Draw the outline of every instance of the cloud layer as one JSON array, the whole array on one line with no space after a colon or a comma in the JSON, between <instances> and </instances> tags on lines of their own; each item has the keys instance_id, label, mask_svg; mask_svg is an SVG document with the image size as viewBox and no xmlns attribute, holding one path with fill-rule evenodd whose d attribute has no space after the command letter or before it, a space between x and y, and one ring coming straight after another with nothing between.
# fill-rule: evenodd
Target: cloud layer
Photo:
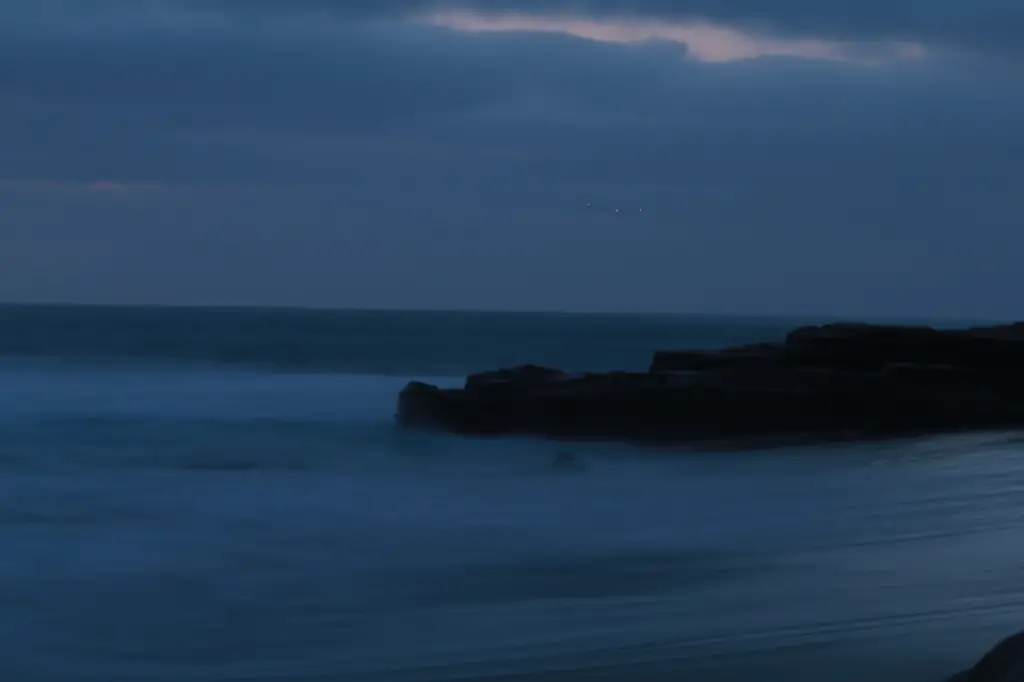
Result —
<instances>
[{"instance_id":1,"label":"cloud layer","mask_svg":"<svg viewBox=\"0 0 1024 682\"><path fill-rule=\"evenodd\" d=\"M854 3L832 3L809 0L593 0L380 0L372 3L347 0L296 0L292 3L273 0L185 0L181 6L248 14L258 12L267 17L307 13L322 16L357 17L380 16L393 18L455 10L468 10L484 14L527 14L536 16L583 17L636 20L641 19L723 24L759 33L845 41L903 41L984 51L1003 51L1019 53L1024 32L1024 5L1006 0L866 0Z\"/></svg>"},{"instance_id":2,"label":"cloud layer","mask_svg":"<svg viewBox=\"0 0 1024 682\"><path fill-rule=\"evenodd\" d=\"M1012 279L1024 206L1024 88L1012 38L1021 11L1009 3L861 3L831 15L820 2L757 2L378 2L182 0L0 1L0 211L9 235L0 235L0 298L51 298L89 290L91 299L117 298L128 280L141 298L231 301L360 305L738 310L944 309L960 315L981 295L994 313L1016 305L1002 289ZM279 260L276 290L259 275L272 255ZM226 283L213 262L237 260ZM410 289L403 280L432 283Z\"/></svg>"},{"instance_id":3,"label":"cloud layer","mask_svg":"<svg viewBox=\"0 0 1024 682\"><path fill-rule=\"evenodd\" d=\"M518 15L636 21L663 21L723 25L747 32L781 37L855 42L892 41L918 43L933 47L1020 54L1024 32L1024 5L1008 0L866 0L854 3L831 3L808 0L565 0L95 0L86 4L71 0L6 0L0 4L0 15L11 21L75 22L103 17L148 14L169 22L216 16L258 24L277 24L283 21L346 22L373 19L399 20L453 12L472 12L483 16Z\"/></svg>"}]
</instances>

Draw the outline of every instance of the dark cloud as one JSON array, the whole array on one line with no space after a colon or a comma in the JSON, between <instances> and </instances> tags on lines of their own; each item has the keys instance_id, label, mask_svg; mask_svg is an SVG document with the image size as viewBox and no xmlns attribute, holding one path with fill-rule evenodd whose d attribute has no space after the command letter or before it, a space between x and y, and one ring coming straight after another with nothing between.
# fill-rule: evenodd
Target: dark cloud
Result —
<instances>
[{"instance_id":1,"label":"dark cloud","mask_svg":"<svg viewBox=\"0 0 1024 682\"><path fill-rule=\"evenodd\" d=\"M0 298L84 298L92 300L358 305L867 312L989 314L1013 309L1024 195L1024 87L1013 65L947 55L874 67L800 59L759 59L720 65L686 61L681 44L612 45L558 35L512 34L473 35L395 20L424 5L280 2L6 2L0 0L0 180ZM818 4L801 13L778 2L772 17L683 2L646 5L649 16L681 9L732 21L770 20L777 30L816 32L828 28ZM157 186L153 192L96 191L96 180ZM608 208L646 208L648 218L616 222ZM622 13L621 5L574 3L578 12ZM862 21L864 36L898 35L896 23L875 31ZM556 3L504 7L555 12Z\"/></svg>"},{"instance_id":2,"label":"dark cloud","mask_svg":"<svg viewBox=\"0 0 1024 682\"><path fill-rule=\"evenodd\" d=\"M876 172L921 172L979 150L1000 161L992 146L1016 149L1024 87L1012 74L942 62L870 68L801 60L759 60L722 65L685 62L679 45L612 45L554 35L473 35L408 24L294 22L253 24L227 19L195 20L180 12L186 0L128 4L107 1L112 10L77 22L44 22L37 18L64 4L53 0L35 5L35 20L0 24L0 138L0 176L115 177L126 180L182 180L192 175L211 181L372 177L374 164L468 164L500 174L543 158L545 166L578 178L603 173L606 181L685 182L697 173L736 177L770 163L808 166L800 160L823 152L870 168L881 145L895 152ZM246 2L245 6L297 12L296 3ZM193 5L228 7L226 0L210 0ZM684 164L652 157L658 154L688 159ZM326 0L305 6L335 6ZM0 8L15 15L10 1Z\"/></svg>"},{"instance_id":3,"label":"dark cloud","mask_svg":"<svg viewBox=\"0 0 1024 682\"><path fill-rule=\"evenodd\" d=\"M445 63L435 44L403 45L400 37L393 36L386 44L371 32L354 29L331 35L330 40L302 35L254 35L235 30L170 30L157 26L134 26L125 31L69 37L60 34L34 35L0 30L0 93L32 102L47 102L104 116L120 117L125 125L194 127L302 125L309 128L385 125L396 117L405 122L471 106L487 95L487 85L465 65ZM431 69L444 69L448 75L440 79L415 68L416 58L425 58Z\"/></svg>"},{"instance_id":4,"label":"dark cloud","mask_svg":"<svg viewBox=\"0 0 1024 682\"><path fill-rule=\"evenodd\" d=\"M367 0L182 0L192 7L266 16L302 13L332 14L350 18L356 16L399 16L439 9L469 9L487 13L515 12L637 19L693 20L718 22L773 34L860 41L885 40L917 41L936 47L953 47L988 52L1019 53L1024 43L1024 3L1007 0L869 0L841 3L812 0L610 0Z\"/></svg>"},{"instance_id":5,"label":"dark cloud","mask_svg":"<svg viewBox=\"0 0 1024 682\"><path fill-rule=\"evenodd\" d=\"M486 13L525 13L633 19L712 21L770 34L858 41L893 40L917 41L936 48L948 47L990 53L1019 54L1024 44L1024 3L1008 0L868 0L840 3L811 0L590 0L154 0L146 3L135 0L95 0L86 4L72 0L6 0L0 4L0 13L22 17L62 17L68 21L105 14L146 12L165 15L182 10L205 15L220 15L253 22L263 20L278 22L287 17L348 22L358 19L401 18L436 10L466 9Z\"/></svg>"},{"instance_id":6,"label":"dark cloud","mask_svg":"<svg viewBox=\"0 0 1024 682\"><path fill-rule=\"evenodd\" d=\"M767 60L711 65L683 61L680 45L611 45L553 35L468 35L437 28L357 22L252 25L223 19L196 22L158 13L180 4L165 2L125 9L116 22L94 20L71 24L0 25L0 144L0 176L169 182L360 183L384 186L397 174L429 174L427 185L469 177L525 187L537 182L632 186L694 183L772 183L791 176L864 175L868 183L897 174L964 173L963 163L983 158L991 176L1004 171L1003 150L1018 150L1024 89L1018 81L992 73L915 64L876 69L801 60ZM821 168L826 154L834 167Z\"/></svg>"}]
</instances>

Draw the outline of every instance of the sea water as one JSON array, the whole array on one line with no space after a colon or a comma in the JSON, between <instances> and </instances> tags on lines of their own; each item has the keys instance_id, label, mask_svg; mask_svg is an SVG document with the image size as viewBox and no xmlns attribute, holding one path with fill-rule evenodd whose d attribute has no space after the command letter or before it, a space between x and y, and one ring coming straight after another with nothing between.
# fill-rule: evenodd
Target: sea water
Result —
<instances>
[{"instance_id":1,"label":"sea water","mask_svg":"<svg viewBox=\"0 0 1024 682\"><path fill-rule=\"evenodd\" d=\"M475 439L394 430L395 395L410 378L456 385L467 372L529 362L579 369L642 369L656 348L716 346L780 338L796 320L502 314L0 307L0 679L12 682L321 682L783 680L940 682L1024 622L1024 439L1001 433L831 448L816 447L737 453L670 452L610 444L558 446L532 439ZM560 472L551 462L567 446L583 468Z\"/></svg>"}]
</instances>

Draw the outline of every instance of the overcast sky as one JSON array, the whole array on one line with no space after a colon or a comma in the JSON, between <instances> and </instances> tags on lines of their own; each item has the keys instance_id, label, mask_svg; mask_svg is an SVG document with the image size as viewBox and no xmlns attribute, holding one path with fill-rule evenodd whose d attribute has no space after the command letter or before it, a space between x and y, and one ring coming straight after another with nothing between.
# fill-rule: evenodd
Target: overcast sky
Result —
<instances>
[{"instance_id":1,"label":"overcast sky","mask_svg":"<svg viewBox=\"0 0 1024 682\"><path fill-rule=\"evenodd\" d=\"M0 301L288 305L371 308L441 308L927 316L1024 318L1024 4L1017 0L476 0L0 0Z\"/></svg>"}]
</instances>

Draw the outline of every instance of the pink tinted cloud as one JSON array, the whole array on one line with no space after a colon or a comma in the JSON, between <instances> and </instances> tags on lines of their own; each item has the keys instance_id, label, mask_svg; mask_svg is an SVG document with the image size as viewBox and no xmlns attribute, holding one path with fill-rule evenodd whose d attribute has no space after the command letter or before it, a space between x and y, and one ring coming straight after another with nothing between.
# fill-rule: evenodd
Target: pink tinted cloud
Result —
<instances>
[{"instance_id":1,"label":"pink tinted cloud","mask_svg":"<svg viewBox=\"0 0 1024 682\"><path fill-rule=\"evenodd\" d=\"M704 62L720 63L774 56L784 56L872 65L879 65L895 59L917 59L926 55L921 45L906 42L854 43L807 38L791 39L752 34L733 27L705 22L674 22L639 20L590 19L570 16L542 16L526 14L487 14L464 11L435 12L422 18L425 23L466 32L530 32L557 33L600 42L624 44L658 41L674 42L686 46L688 58Z\"/></svg>"},{"instance_id":2,"label":"pink tinted cloud","mask_svg":"<svg viewBox=\"0 0 1024 682\"><path fill-rule=\"evenodd\" d=\"M137 183L112 180L98 180L81 182L47 179L0 179L0 188L4 189L31 192L41 192L82 195L113 196L125 196L164 191L170 188L163 185L151 183Z\"/></svg>"}]
</instances>

